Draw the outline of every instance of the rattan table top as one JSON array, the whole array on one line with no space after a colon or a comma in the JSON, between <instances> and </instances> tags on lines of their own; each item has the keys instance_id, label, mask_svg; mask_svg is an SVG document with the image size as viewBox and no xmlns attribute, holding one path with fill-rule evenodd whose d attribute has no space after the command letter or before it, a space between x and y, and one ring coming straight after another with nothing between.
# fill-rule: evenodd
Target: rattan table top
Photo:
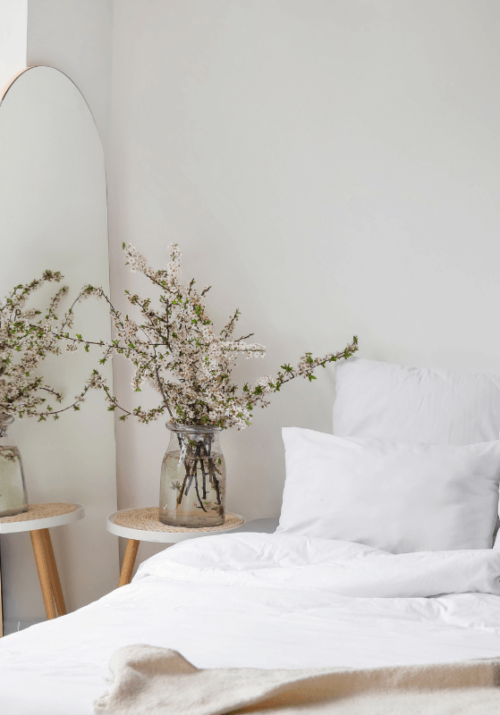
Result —
<instances>
[{"instance_id":1,"label":"rattan table top","mask_svg":"<svg viewBox=\"0 0 500 715\"><path fill-rule=\"evenodd\" d=\"M30 504L28 511L14 516L8 516L0 517L0 534L35 530L63 525L84 517L84 510L80 505L72 503L45 503L43 504Z\"/></svg>"},{"instance_id":2,"label":"rattan table top","mask_svg":"<svg viewBox=\"0 0 500 715\"><path fill-rule=\"evenodd\" d=\"M232 530L244 525L245 519L240 515L226 512L224 524L218 526L193 528L166 525L159 521L158 514L158 506L145 508L124 510L111 515L108 519L108 530L116 535L131 539L147 541L163 542L167 543L204 535L221 533Z\"/></svg>"},{"instance_id":3,"label":"rattan table top","mask_svg":"<svg viewBox=\"0 0 500 715\"><path fill-rule=\"evenodd\" d=\"M77 509L77 505L68 503L47 503L43 504L30 504L28 511L14 516L6 516L0 518L0 523L9 523L18 522L63 515L74 511Z\"/></svg>"}]
</instances>

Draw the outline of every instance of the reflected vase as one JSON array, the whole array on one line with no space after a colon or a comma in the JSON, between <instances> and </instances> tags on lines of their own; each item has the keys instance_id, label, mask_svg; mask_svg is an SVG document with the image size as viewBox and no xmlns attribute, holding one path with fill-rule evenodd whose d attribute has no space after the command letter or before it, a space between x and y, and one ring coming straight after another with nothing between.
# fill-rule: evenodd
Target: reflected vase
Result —
<instances>
[{"instance_id":1,"label":"reflected vase","mask_svg":"<svg viewBox=\"0 0 500 715\"><path fill-rule=\"evenodd\" d=\"M16 515L28 511L28 501L21 455L14 441L8 434L8 427L15 419L0 414L0 517Z\"/></svg>"},{"instance_id":2,"label":"reflected vase","mask_svg":"<svg viewBox=\"0 0 500 715\"><path fill-rule=\"evenodd\" d=\"M226 465L220 446L219 439L221 428L210 426L192 426L169 424L170 439L161 468L159 518L162 523L169 525L195 528L220 525L224 523L225 516Z\"/></svg>"}]
</instances>

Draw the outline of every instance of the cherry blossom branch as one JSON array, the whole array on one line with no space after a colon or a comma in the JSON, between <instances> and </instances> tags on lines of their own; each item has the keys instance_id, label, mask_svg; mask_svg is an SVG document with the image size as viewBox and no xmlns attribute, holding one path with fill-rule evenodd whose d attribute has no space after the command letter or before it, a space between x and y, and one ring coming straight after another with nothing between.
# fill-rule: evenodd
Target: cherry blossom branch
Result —
<instances>
[{"instance_id":1,"label":"cherry blossom branch","mask_svg":"<svg viewBox=\"0 0 500 715\"><path fill-rule=\"evenodd\" d=\"M57 311L62 299L69 290L66 286L59 288L50 300L45 310L33 309L26 309L26 304L31 295L44 284L52 282L60 283L63 277L60 272L45 271L41 277L28 283L16 285L3 301L0 301L0 413L5 416L34 417L45 419L50 413L56 420L59 413L76 407L86 394L87 389L68 407L55 410L49 405L45 406L48 398L41 396L45 393L55 398L58 403L62 402L63 394L44 383L44 376L36 373L39 365L48 354L59 355L61 351L55 328L58 323Z\"/></svg>"},{"instance_id":2,"label":"cherry blossom branch","mask_svg":"<svg viewBox=\"0 0 500 715\"><path fill-rule=\"evenodd\" d=\"M241 390L230 378L239 357L254 358L265 356L265 346L247 342L253 332L234 340L232 336L241 311L236 310L218 335L207 313L204 298L210 287L198 292L194 279L185 284L180 281L181 254L177 244L169 246L170 260L165 269L154 270L133 246L124 246L127 264L132 270L142 272L160 292L159 300L160 310L156 308L151 297L143 298L125 291L126 299L141 317L137 320L115 308L101 287L85 286L77 300L93 295L107 302L114 325L115 337L110 342L86 340L82 335L70 336L68 331L58 337L66 342L66 349L73 350L82 345L87 352L92 344L103 350L102 364L113 355L121 355L135 366L131 386L139 393L146 382L152 385L161 397L161 404L147 411L138 406L130 411L122 408L100 375L96 386L104 389L109 408L121 410L121 421L133 415L143 422L149 422L168 412L172 420L180 424L211 425L226 428L236 426L239 430L251 424L253 407L258 404L263 408L269 404L267 397L300 375L311 381L315 379L314 370L341 359L347 359L357 351L357 337L344 350L316 358L306 352L295 368L285 363L274 378L263 376L251 388L247 382ZM69 328L72 323L73 304L68 321Z\"/></svg>"}]
</instances>

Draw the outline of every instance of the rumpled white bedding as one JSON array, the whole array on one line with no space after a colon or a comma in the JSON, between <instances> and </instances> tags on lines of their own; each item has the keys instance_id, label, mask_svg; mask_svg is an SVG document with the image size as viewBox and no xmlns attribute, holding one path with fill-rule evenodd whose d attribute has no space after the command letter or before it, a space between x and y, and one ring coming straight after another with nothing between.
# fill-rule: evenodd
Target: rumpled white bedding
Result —
<instances>
[{"instance_id":1,"label":"rumpled white bedding","mask_svg":"<svg viewBox=\"0 0 500 715\"><path fill-rule=\"evenodd\" d=\"M242 533L207 537L181 543L144 562L133 583L68 616L39 625L0 641L0 712L12 715L91 715L93 702L107 687L105 680L111 655L121 646L142 643L176 649L197 667L315 668L336 667L372 668L392 665L448 662L500 656L500 552L489 550L421 553L390 555L364 545L279 534L270 535Z\"/></svg>"},{"instance_id":2,"label":"rumpled white bedding","mask_svg":"<svg viewBox=\"0 0 500 715\"><path fill-rule=\"evenodd\" d=\"M448 593L483 592L500 596L500 553L491 549L463 551L410 553L394 555L362 544L281 534L243 534L223 535L179 544L177 549L167 550L151 558L139 568L136 579L153 576L188 582L229 586L320 590L351 597L425 597Z\"/></svg>"}]
</instances>

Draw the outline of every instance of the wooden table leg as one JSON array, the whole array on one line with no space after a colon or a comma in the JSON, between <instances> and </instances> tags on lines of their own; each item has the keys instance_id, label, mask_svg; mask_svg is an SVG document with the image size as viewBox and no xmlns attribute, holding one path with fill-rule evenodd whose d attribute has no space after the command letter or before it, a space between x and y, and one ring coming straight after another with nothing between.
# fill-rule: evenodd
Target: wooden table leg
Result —
<instances>
[{"instance_id":1,"label":"wooden table leg","mask_svg":"<svg viewBox=\"0 0 500 715\"><path fill-rule=\"evenodd\" d=\"M48 529L41 529L40 533L42 537L51 586L52 591L58 615L65 615L67 613L62 590L56 563L53 549L49 531Z\"/></svg>"},{"instance_id":2,"label":"wooden table leg","mask_svg":"<svg viewBox=\"0 0 500 715\"><path fill-rule=\"evenodd\" d=\"M44 541L40 530L35 530L30 532L40 584L46 612L48 620L56 618L56 611L53 596L50 577L44 546Z\"/></svg>"},{"instance_id":3,"label":"wooden table leg","mask_svg":"<svg viewBox=\"0 0 500 715\"><path fill-rule=\"evenodd\" d=\"M129 539L127 545L126 551L122 567L119 583L119 587L130 583L140 541L137 540Z\"/></svg>"}]
</instances>

